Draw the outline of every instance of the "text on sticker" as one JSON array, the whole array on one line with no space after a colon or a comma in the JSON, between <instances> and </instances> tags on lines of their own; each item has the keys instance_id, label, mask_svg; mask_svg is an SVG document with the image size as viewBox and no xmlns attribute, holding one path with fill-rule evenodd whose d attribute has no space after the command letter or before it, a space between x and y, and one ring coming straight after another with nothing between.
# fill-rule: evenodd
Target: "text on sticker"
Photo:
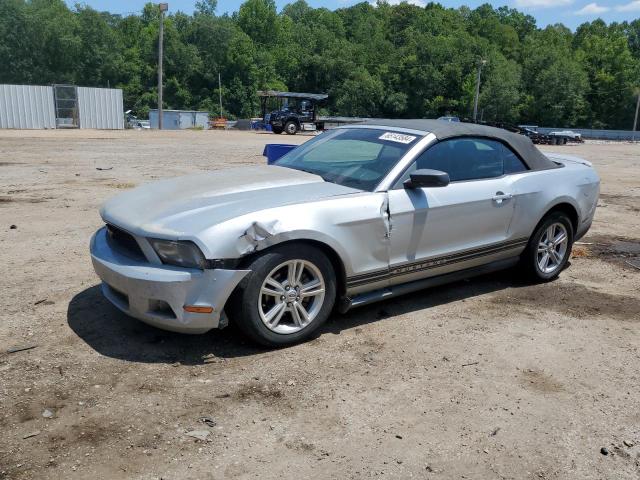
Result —
<instances>
[{"instance_id":1,"label":"text on sticker","mask_svg":"<svg viewBox=\"0 0 640 480\"><path fill-rule=\"evenodd\" d=\"M391 141L400 143L407 144L411 143L417 137L413 136L399 133L391 132L386 132L378 138L378 139Z\"/></svg>"}]
</instances>

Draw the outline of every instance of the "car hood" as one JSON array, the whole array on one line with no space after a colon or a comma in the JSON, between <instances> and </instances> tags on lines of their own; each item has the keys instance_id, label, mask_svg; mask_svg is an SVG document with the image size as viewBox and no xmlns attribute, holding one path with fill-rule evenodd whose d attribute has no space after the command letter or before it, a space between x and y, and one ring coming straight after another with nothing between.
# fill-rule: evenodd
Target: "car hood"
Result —
<instances>
[{"instance_id":1,"label":"car hood","mask_svg":"<svg viewBox=\"0 0 640 480\"><path fill-rule=\"evenodd\" d=\"M335 196L357 193L362 191L324 181L320 176L301 171L272 165L235 168L192 175L149 183L119 195L106 202L100 212L104 221L122 228L134 234L162 238L177 238L190 237L214 225L236 217L266 209L292 204L307 202Z\"/></svg>"}]
</instances>

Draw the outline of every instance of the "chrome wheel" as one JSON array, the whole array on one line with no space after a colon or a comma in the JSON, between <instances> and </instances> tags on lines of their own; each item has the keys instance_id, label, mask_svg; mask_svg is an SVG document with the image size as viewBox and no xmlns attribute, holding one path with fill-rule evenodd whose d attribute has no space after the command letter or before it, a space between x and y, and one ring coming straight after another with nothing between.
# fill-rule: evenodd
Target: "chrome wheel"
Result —
<instances>
[{"instance_id":1,"label":"chrome wheel","mask_svg":"<svg viewBox=\"0 0 640 480\"><path fill-rule=\"evenodd\" d=\"M272 331L281 334L291 334L302 330L316 318L322 307L325 296L325 281L318 267L306 260L289 260L274 268L267 276L262 284L258 301L258 311L263 324Z\"/></svg>"},{"instance_id":2,"label":"chrome wheel","mask_svg":"<svg viewBox=\"0 0 640 480\"><path fill-rule=\"evenodd\" d=\"M569 237L566 227L561 222L557 222L550 225L541 236L539 242L537 250L537 258L538 268L545 274L549 274L555 272L562 264L567 253Z\"/></svg>"}]
</instances>

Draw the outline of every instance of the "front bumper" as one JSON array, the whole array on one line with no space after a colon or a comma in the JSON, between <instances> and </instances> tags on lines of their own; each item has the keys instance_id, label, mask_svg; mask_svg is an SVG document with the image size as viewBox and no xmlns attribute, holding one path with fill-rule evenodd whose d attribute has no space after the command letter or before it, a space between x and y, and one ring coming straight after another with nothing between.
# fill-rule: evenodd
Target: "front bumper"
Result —
<instances>
[{"instance_id":1,"label":"front bumper","mask_svg":"<svg viewBox=\"0 0 640 480\"><path fill-rule=\"evenodd\" d=\"M220 326L220 320L225 303L235 287L249 271L217 269L205 270L189 269L165 265L158 265L133 259L118 252L108 243L106 228L102 228L95 233L91 240L90 248L93 266L95 271L102 281L102 291L106 298L119 309L129 315L159 328L184 333L202 333ZM208 307L213 307L212 313L191 313L184 310L184 305Z\"/></svg>"}]
</instances>

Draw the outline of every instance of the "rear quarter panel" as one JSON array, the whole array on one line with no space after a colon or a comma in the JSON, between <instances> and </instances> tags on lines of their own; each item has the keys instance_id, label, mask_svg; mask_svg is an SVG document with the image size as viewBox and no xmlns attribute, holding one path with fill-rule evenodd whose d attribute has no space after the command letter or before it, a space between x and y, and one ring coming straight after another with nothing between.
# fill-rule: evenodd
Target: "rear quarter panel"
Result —
<instances>
[{"instance_id":1,"label":"rear quarter panel","mask_svg":"<svg viewBox=\"0 0 640 480\"><path fill-rule=\"evenodd\" d=\"M511 233L513 237L530 236L536 226L549 210L562 203L567 203L574 207L578 214L578 226L576 234L588 228L594 216L599 194L599 178L595 170L590 166L572 161L560 160L564 167L556 169L526 172L512 176L512 190L516 200L515 212L511 227Z\"/></svg>"}]
</instances>

